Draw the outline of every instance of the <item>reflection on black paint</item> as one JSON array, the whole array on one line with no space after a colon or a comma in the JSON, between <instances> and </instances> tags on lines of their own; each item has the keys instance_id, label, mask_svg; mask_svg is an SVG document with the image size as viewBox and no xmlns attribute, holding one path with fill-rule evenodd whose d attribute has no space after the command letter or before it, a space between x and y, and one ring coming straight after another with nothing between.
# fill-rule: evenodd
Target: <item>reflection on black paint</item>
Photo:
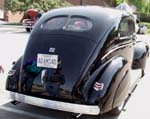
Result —
<instances>
[{"instance_id":1,"label":"reflection on black paint","mask_svg":"<svg viewBox=\"0 0 150 119\"><path fill-rule=\"evenodd\" d=\"M47 94L50 96L58 97L60 94L61 88L59 87L65 83L65 79L63 74L62 71L61 61L59 61L58 67L57 69L53 69L54 72L52 73L51 71L53 70L49 70L39 67L37 67L37 61L34 59L32 59L32 60L28 62L23 66L23 70L21 80L21 92L27 93L31 93L32 91L32 86L34 85L33 83L35 79L41 80L45 82L41 82L41 87L42 85L43 89L45 89ZM42 75L42 71L43 71L46 70L46 71L44 78L46 79L41 79L37 77L40 75L38 74Z\"/></svg>"},{"instance_id":2,"label":"reflection on black paint","mask_svg":"<svg viewBox=\"0 0 150 119\"><path fill-rule=\"evenodd\" d=\"M57 70L56 68L56 71L53 75L53 76L48 77L46 81L46 91L47 91L49 96L53 96L58 97L60 92L60 86L64 84L65 82L64 75L62 73L62 68L58 68Z\"/></svg>"},{"instance_id":3,"label":"reflection on black paint","mask_svg":"<svg viewBox=\"0 0 150 119\"><path fill-rule=\"evenodd\" d=\"M23 70L21 80L21 92L30 93L31 91L34 78L41 72L41 68L39 67L37 67L37 61L35 59L31 59L33 60L27 62L23 67Z\"/></svg>"}]
</instances>

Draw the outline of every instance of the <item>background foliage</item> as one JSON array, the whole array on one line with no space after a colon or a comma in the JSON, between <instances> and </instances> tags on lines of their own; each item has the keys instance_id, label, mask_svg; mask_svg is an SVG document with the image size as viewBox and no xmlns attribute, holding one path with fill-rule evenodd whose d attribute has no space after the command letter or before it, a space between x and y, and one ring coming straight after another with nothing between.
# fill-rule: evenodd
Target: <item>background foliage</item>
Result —
<instances>
[{"instance_id":1,"label":"background foliage","mask_svg":"<svg viewBox=\"0 0 150 119\"><path fill-rule=\"evenodd\" d=\"M45 12L50 10L51 9L62 7L66 6L70 6L72 5L64 0L5 0L5 9L8 10L12 11L13 12L18 12L16 11L22 12L27 11L25 10L34 8L39 9L45 11Z\"/></svg>"},{"instance_id":2,"label":"background foliage","mask_svg":"<svg viewBox=\"0 0 150 119\"><path fill-rule=\"evenodd\" d=\"M137 10L137 12L139 12L149 14L150 12L150 0L116 0L116 4L120 4L124 2L129 3L127 4L136 6Z\"/></svg>"},{"instance_id":3,"label":"background foliage","mask_svg":"<svg viewBox=\"0 0 150 119\"><path fill-rule=\"evenodd\" d=\"M6 10L9 10L13 12L19 11L21 12L31 8L43 9L41 10L47 11L51 9L67 6L71 6L71 4L67 2L65 1L67 0L5 0L5 6ZM117 7L115 6L124 2L126 2L130 5L132 5L136 6L137 10L137 12L145 13L149 14L150 12L150 0L102 0L103 2L107 4L107 6L113 7ZM83 1L85 0L80 0Z\"/></svg>"}]
</instances>

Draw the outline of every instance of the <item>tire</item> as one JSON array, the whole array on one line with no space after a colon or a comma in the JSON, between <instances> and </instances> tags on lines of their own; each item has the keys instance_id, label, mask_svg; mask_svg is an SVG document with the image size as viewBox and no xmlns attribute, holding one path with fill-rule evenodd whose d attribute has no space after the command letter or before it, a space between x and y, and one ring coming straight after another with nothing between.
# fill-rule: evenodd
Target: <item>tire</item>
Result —
<instances>
[{"instance_id":1,"label":"tire","mask_svg":"<svg viewBox=\"0 0 150 119\"><path fill-rule=\"evenodd\" d=\"M110 111L108 113L109 115L116 116L120 115L120 114L122 111L124 107L125 103L123 102L122 101L121 105L114 108Z\"/></svg>"},{"instance_id":2,"label":"tire","mask_svg":"<svg viewBox=\"0 0 150 119\"><path fill-rule=\"evenodd\" d=\"M26 28L27 33L28 32L31 32L31 28Z\"/></svg>"}]
</instances>

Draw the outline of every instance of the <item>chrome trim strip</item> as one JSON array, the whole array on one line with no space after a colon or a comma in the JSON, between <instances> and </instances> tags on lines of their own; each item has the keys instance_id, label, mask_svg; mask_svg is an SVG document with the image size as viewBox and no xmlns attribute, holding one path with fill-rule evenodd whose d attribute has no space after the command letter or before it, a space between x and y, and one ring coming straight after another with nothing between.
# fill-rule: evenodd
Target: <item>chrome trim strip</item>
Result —
<instances>
[{"instance_id":1,"label":"chrome trim strip","mask_svg":"<svg viewBox=\"0 0 150 119\"><path fill-rule=\"evenodd\" d=\"M38 106L48 108L57 110L70 112L77 113L92 115L96 115L100 114L100 110L99 106L95 105L86 105L76 104L63 102L50 100L46 99L39 98L26 95L22 94L9 91L7 91L8 93L7 92L7 97L8 97L16 101L17 101L29 104Z\"/></svg>"},{"instance_id":2,"label":"chrome trim strip","mask_svg":"<svg viewBox=\"0 0 150 119\"><path fill-rule=\"evenodd\" d=\"M116 47L112 49L105 54L104 55L101 59L102 60L103 60L109 55L115 51L122 48L126 46L130 46L126 44L125 45L119 46Z\"/></svg>"}]
</instances>

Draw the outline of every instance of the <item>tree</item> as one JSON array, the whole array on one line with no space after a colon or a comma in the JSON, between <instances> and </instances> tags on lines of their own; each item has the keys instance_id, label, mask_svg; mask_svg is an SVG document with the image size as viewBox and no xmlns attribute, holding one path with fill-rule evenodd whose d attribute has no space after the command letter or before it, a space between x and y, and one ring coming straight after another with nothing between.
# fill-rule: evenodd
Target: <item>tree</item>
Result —
<instances>
[{"instance_id":1,"label":"tree","mask_svg":"<svg viewBox=\"0 0 150 119\"><path fill-rule=\"evenodd\" d=\"M132 6L132 5L136 7L136 11L142 13L150 14L150 0L102 0L103 3L107 6L111 7L115 7L120 4L124 2L125 2Z\"/></svg>"},{"instance_id":2,"label":"tree","mask_svg":"<svg viewBox=\"0 0 150 119\"><path fill-rule=\"evenodd\" d=\"M23 12L27 10L28 9L32 9L34 8L42 10L46 12L47 11L51 9L62 7L66 6L70 6L72 5L64 0L5 0L5 9L8 10L13 11L11 12L16 12L20 11L18 12Z\"/></svg>"},{"instance_id":3,"label":"tree","mask_svg":"<svg viewBox=\"0 0 150 119\"><path fill-rule=\"evenodd\" d=\"M124 1L131 5L137 6L136 7L138 12L146 13L149 14L150 12L150 0L116 0L116 3L119 4L123 3Z\"/></svg>"},{"instance_id":4,"label":"tree","mask_svg":"<svg viewBox=\"0 0 150 119\"><path fill-rule=\"evenodd\" d=\"M137 0L139 1L135 0L128 0L129 3L135 5L137 9L137 11L141 12L145 12L147 5L147 0Z\"/></svg>"},{"instance_id":5,"label":"tree","mask_svg":"<svg viewBox=\"0 0 150 119\"><path fill-rule=\"evenodd\" d=\"M148 14L150 14L150 0L148 0L148 2L145 8L145 12Z\"/></svg>"},{"instance_id":6,"label":"tree","mask_svg":"<svg viewBox=\"0 0 150 119\"><path fill-rule=\"evenodd\" d=\"M115 7L116 5L116 0L103 0L103 3L107 6L111 7Z\"/></svg>"},{"instance_id":7,"label":"tree","mask_svg":"<svg viewBox=\"0 0 150 119\"><path fill-rule=\"evenodd\" d=\"M124 2L124 1L127 2L129 1L127 0L116 0L116 4L118 5Z\"/></svg>"}]
</instances>

